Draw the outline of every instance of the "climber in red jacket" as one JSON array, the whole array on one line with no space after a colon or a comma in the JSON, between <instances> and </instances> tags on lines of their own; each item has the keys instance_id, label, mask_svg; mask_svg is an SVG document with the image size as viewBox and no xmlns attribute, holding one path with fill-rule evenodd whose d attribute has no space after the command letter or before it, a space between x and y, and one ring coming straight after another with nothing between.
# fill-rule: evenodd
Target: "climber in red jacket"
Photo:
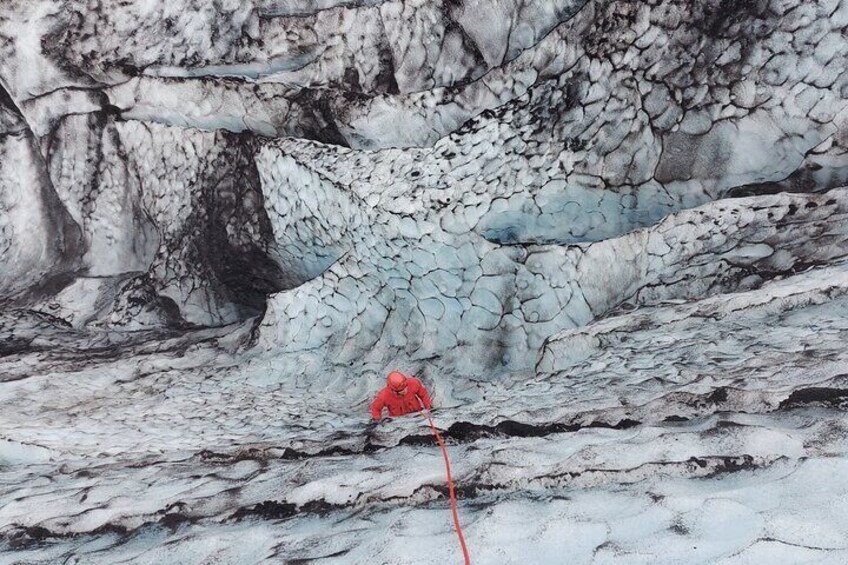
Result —
<instances>
[{"instance_id":1,"label":"climber in red jacket","mask_svg":"<svg viewBox=\"0 0 848 565\"><path fill-rule=\"evenodd\" d=\"M387 385L376 396L371 406L371 415L373 420L380 420L384 408L388 409L389 416L401 416L413 412L421 411L422 407L429 410L431 406L431 400L427 391L421 382L414 378L408 378L400 372L394 371L387 376Z\"/></svg>"}]
</instances>

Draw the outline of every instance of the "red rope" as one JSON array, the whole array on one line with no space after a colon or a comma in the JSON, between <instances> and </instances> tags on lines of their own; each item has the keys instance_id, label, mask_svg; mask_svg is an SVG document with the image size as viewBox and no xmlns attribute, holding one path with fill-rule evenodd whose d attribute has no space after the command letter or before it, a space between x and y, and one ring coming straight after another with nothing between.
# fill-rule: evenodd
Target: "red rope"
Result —
<instances>
[{"instance_id":1,"label":"red rope","mask_svg":"<svg viewBox=\"0 0 848 565\"><path fill-rule=\"evenodd\" d=\"M447 479L449 489L450 503L455 528L463 554L465 565L470 565L470 559L459 520L456 500L453 482L451 474L450 464L445 444L437 430L430 415L429 411L425 409L423 412L427 418L429 425L434 436L441 449L445 463Z\"/></svg>"}]
</instances>

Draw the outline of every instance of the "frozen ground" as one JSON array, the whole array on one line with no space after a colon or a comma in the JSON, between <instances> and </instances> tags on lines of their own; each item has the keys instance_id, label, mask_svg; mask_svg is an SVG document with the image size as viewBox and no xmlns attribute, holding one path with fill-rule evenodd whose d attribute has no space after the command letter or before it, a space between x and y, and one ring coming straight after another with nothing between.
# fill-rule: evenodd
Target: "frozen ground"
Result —
<instances>
[{"instance_id":1,"label":"frozen ground","mask_svg":"<svg viewBox=\"0 0 848 565\"><path fill-rule=\"evenodd\" d=\"M255 0L251 2L12 0L0 4L0 563L455 563L461 558L450 520L440 452L418 415L369 428L367 406L390 368L424 379L436 402L435 417L449 444L472 563L848 563L848 271L848 0L729 2L722 0L493 0L486 11L470 0Z\"/></svg>"}]
</instances>

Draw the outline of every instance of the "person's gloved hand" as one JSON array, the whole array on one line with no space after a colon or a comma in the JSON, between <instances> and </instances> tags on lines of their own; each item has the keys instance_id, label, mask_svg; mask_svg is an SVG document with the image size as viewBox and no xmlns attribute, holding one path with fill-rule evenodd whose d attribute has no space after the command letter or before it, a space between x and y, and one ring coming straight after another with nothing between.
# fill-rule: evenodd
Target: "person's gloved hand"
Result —
<instances>
[{"instance_id":1,"label":"person's gloved hand","mask_svg":"<svg viewBox=\"0 0 848 565\"><path fill-rule=\"evenodd\" d=\"M382 417L378 419L373 419L373 418L366 424L366 428L370 429L369 430L373 429L377 426L385 422L390 419L387 417Z\"/></svg>"}]
</instances>

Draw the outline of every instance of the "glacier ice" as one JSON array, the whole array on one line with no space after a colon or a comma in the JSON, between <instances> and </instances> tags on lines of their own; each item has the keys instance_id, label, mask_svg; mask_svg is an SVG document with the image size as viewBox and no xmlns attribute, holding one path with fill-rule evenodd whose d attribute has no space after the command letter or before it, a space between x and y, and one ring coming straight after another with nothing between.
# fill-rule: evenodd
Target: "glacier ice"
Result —
<instances>
[{"instance_id":1,"label":"glacier ice","mask_svg":"<svg viewBox=\"0 0 848 565\"><path fill-rule=\"evenodd\" d=\"M845 562L848 556L845 488L848 318L848 3L843 1L605 0L508 1L304 0L91 2L79 0L10 0L0 6L0 556L0 562L223 562L422 563L458 561L440 458L424 420L412 416L367 429L367 406L389 368L416 374L429 385L452 457L466 536L474 563Z\"/></svg>"}]
</instances>

